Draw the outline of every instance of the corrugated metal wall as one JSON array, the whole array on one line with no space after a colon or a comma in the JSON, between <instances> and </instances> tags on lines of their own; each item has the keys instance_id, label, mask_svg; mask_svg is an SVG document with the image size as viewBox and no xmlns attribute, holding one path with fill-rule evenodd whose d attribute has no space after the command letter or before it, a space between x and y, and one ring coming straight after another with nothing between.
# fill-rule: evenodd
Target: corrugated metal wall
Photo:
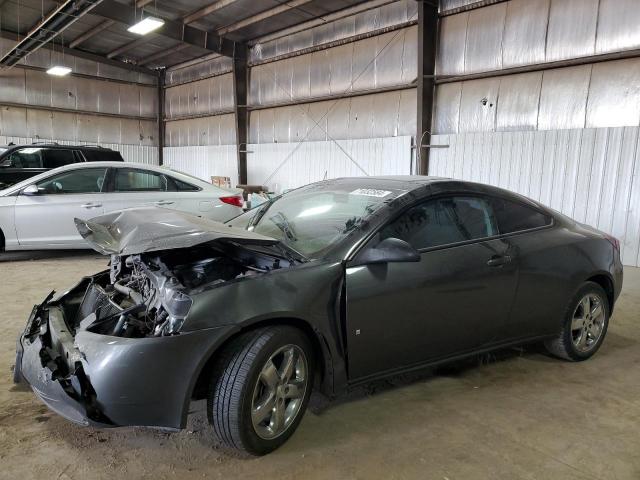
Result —
<instances>
[{"instance_id":1,"label":"corrugated metal wall","mask_svg":"<svg viewBox=\"0 0 640 480\"><path fill-rule=\"evenodd\" d=\"M336 142L318 141L309 141L302 143L274 143L252 144L248 147L251 152L248 158L248 184L264 185L272 191L280 192L327 178L333 178L349 176L380 175L410 174L412 163L411 136L341 140Z\"/></svg>"},{"instance_id":2,"label":"corrugated metal wall","mask_svg":"<svg viewBox=\"0 0 640 480\"><path fill-rule=\"evenodd\" d=\"M121 151L126 160L157 163L157 93L155 77L67 55L63 59L45 48L38 50L15 66L0 72L0 138L11 137L13 142L56 141L60 143L88 143L104 145ZM52 60L72 67L74 74L63 78L47 75L42 69L51 66ZM0 49L6 50L15 43L5 39L0 39Z\"/></svg>"},{"instance_id":3,"label":"corrugated metal wall","mask_svg":"<svg viewBox=\"0 0 640 480\"><path fill-rule=\"evenodd\" d=\"M579 221L596 227L615 236L621 241L623 262L627 265L640 266L640 152L638 148L640 128L636 127L505 132L471 133L452 135L437 135L433 137L433 143L451 145L449 149L434 149L430 163L430 174L486 183L511 190L537 200Z\"/></svg>"},{"instance_id":4,"label":"corrugated metal wall","mask_svg":"<svg viewBox=\"0 0 640 480\"><path fill-rule=\"evenodd\" d=\"M185 172L202 179L206 181L210 181L212 176L226 176L231 178L232 185L238 184L238 174L236 154L236 149L235 145L209 145L207 146L169 147L165 147L163 152L164 160L164 164L174 169Z\"/></svg>"},{"instance_id":5,"label":"corrugated metal wall","mask_svg":"<svg viewBox=\"0 0 640 480\"><path fill-rule=\"evenodd\" d=\"M373 157L358 160L376 171L373 165L385 156L391 172L400 164L407 166L402 172L407 174L411 157L410 140L416 128L416 93L414 85L417 73L417 6L414 0L387 2L374 0L366 11L355 11L299 32L275 35L252 46L249 90L250 120L248 168L249 182L263 182L299 142L306 142L270 181L268 186L278 191L329 175L362 174L332 140L372 139L370 153ZM236 153L225 145L235 144L231 63L219 57L168 71L165 107L167 120L166 127L167 162L204 178L214 175L237 176L236 168L228 163L229 156ZM343 143L358 156L365 153L364 143L356 141ZM408 145L403 149L388 145ZM199 161L206 162L202 168L196 165Z\"/></svg>"},{"instance_id":6,"label":"corrugated metal wall","mask_svg":"<svg viewBox=\"0 0 640 480\"><path fill-rule=\"evenodd\" d=\"M469 75L531 65L539 66L535 72L441 84L437 89L434 132L441 133L543 129L542 130L640 125L640 58L612 61L545 70L546 63L617 52L640 47L640 6L636 0L511 0L497 4L445 17L441 21L441 34L437 65L439 75Z\"/></svg>"}]
</instances>

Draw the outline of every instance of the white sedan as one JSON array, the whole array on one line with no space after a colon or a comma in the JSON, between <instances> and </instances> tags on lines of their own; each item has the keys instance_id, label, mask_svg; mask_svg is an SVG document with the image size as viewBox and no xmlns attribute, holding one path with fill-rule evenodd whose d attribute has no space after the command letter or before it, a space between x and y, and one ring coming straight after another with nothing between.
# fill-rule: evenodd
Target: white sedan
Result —
<instances>
[{"instance_id":1,"label":"white sedan","mask_svg":"<svg viewBox=\"0 0 640 480\"><path fill-rule=\"evenodd\" d=\"M218 221L225 221L242 213L242 193L217 187L191 176L167 168L124 162L92 162L73 164L48 171L0 191L0 250L61 249L89 248L76 229L74 218L88 219L112 211L141 206L159 206L183 211Z\"/></svg>"}]
</instances>

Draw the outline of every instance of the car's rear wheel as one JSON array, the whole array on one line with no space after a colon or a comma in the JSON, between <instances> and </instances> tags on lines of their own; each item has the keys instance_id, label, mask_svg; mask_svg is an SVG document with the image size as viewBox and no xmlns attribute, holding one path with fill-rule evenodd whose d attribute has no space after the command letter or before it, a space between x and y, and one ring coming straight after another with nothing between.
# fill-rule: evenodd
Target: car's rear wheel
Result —
<instances>
[{"instance_id":1,"label":"car's rear wheel","mask_svg":"<svg viewBox=\"0 0 640 480\"><path fill-rule=\"evenodd\" d=\"M305 411L312 388L314 367L313 351L308 339L302 331L289 326L273 326L249 332L234 339L222 351L212 380L208 398L208 418L219 441L226 446L255 455L262 455L270 452L282 445L295 431Z\"/></svg>"},{"instance_id":2,"label":"car's rear wheel","mask_svg":"<svg viewBox=\"0 0 640 480\"><path fill-rule=\"evenodd\" d=\"M601 286L593 282L586 282L578 291L570 303L566 313L562 329L558 336L545 342L545 346L550 353L558 357L572 361L578 361L585 360L593 356L600 347L605 337L609 322L610 308L607 295Z\"/></svg>"}]
</instances>

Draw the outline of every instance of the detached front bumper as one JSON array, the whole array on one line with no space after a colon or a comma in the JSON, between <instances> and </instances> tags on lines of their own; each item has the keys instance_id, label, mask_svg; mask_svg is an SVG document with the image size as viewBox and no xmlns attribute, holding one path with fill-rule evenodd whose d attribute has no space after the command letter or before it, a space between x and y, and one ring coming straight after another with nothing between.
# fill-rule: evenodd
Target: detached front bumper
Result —
<instances>
[{"instance_id":1,"label":"detached front bumper","mask_svg":"<svg viewBox=\"0 0 640 480\"><path fill-rule=\"evenodd\" d=\"M139 338L125 338L98 334L85 330L78 330L74 337L69 330L64 319L64 311L58 301L34 308L24 333L18 339L16 372L30 385L34 392L50 409L74 423L102 427L125 426L146 426L173 429L184 428L191 394L200 370L228 333L227 327L187 332L167 337Z\"/></svg>"}]
</instances>

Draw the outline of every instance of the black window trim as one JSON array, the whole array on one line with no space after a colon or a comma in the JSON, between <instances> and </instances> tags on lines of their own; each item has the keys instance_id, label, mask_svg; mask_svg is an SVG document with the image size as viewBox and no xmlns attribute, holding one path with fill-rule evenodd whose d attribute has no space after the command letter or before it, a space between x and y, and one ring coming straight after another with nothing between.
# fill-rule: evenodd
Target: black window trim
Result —
<instances>
[{"instance_id":1,"label":"black window trim","mask_svg":"<svg viewBox=\"0 0 640 480\"><path fill-rule=\"evenodd\" d=\"M493 213L493 207L490 201L491 198L502 199L531 209L545 216L552 218L550 224L538 227L507 233L500 233L492 236L439 245L433 247L429 247L416 249L420 254L440 250L462 246L494 240L537 231L554 227L556 222L555 216L543 210L536 206L516 199L512 199L505 196L493 193L472 191L456 190L422 197L407 205L397 212L389 219L380 225L361 240L359 245L350 255L347 261L353 261L358 255L381 230L399 218L399 217L420 204L441 198L461 196L466 197L479 197L488 201ZM499 226L496 219L496 227L499 232Z\"/></svg>"}]
</instances>

